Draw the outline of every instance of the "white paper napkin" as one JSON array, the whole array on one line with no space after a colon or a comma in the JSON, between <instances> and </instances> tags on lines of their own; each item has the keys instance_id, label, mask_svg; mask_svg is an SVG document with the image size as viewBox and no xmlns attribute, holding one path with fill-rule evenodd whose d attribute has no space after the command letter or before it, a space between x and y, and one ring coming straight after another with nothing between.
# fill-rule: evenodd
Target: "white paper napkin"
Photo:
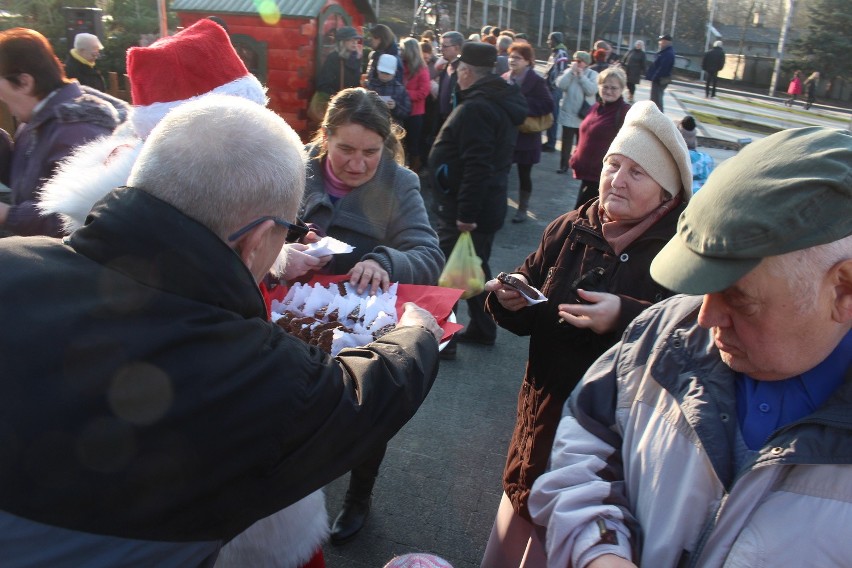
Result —
<instances>
[{"instance_id":1,"label":"white paper napkin","mask_svg":"<svg viewBox=\"0 0 852 568\"><path fill-rule=\"evenodd\" d=\"M329 255L351 253L354 249L354 247L332 237L328 236L322 238L318 241L309 245L307 249L303 252L311 256L318 257Z\"/></svg>"}]
</instances>

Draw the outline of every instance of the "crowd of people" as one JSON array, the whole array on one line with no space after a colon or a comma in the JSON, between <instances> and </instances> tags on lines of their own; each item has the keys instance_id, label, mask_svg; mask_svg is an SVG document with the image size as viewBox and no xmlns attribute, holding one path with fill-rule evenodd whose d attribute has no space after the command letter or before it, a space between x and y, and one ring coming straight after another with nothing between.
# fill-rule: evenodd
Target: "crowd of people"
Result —
<instances>
[{"instance_id":1,"label":"crowd of people","mask_svg":"<svg viewBox=\"0 0 852 568\"><path fill-rule=\"evenodd\" d=\"M308 144L266 106L265 89L241 62L223 26L204 18L178 33L126 53L133 105L104 94L94 64L102 46L96 35L81 34L64 66L42 34L22 27L0 32L0 97L21 125L12 137L0 130L0 180L11 189L10 204L0 204L1 293L21 299L5 309L0 439L7 441L0 465L0 556L11 565L110 566L124 565L323 568L322 543L346 544L365 526L388 442L424 402L442 361L455 360L460 344L496 345L498 327L530 340L499 502L481 566L487 568L678 566L845 564L852 551L844 520L852 517L849 469L852 464L852 135L823 127L791 129L755 142L716 169L698 149L694 116L675 123L664 115L662 100L675 64L671 35L660 35L657 56L648 66L642 41L621 58L604 40L570 55L559 31L548 35L549 58L541 76L525 35L487 25L467 40L459 31L399 40L389 26L340 27L315 79L322 106ZM409 302L392 332L331 357L270 321L270 295L277 287L321 275L341 275L360 294L376 295L395 283L435 285L458 239L469 233L486 279L484 290L467 298L468 325L446 342L433 314ZM531 168L561 142L559 171L580 180L578 199L544 228L539 244L507 278L494 277L491 250L507 216L509 173L516 167L520 190L513 223L525 223L533 194ZM329 528L322 486L350 472L343 507ZM706 98L715 97L721 42L705 56ZM347 253L312 256L309 247L326 235L355 247ZM450 566L444 559L424 554L394 558L386 566ZM635 87L644 78L651 82L651 100L635 102ZM817 72L798 88L816 89Z\"/></svg>"}]
</instances>

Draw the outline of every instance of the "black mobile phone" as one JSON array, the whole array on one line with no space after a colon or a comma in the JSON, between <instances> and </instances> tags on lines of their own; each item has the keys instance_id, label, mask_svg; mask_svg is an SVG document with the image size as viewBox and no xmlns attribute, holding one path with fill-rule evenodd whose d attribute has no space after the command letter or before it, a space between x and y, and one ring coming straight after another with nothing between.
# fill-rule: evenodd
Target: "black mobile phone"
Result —
<instances>
[{"instance_id":1,"label":"black mobile phone","mask_svg":"<svg viewBox=\"0 0 852 568\"><path fill-rule=\"evenodd\" d=\"M604 269L601 267L596 267L586 272L576 279L571 285L571 290L575 292L575 295L577 289L582 289L588 291L597 291L601 284L605 273ZM576 303L588 304L588 302L580 297L580 296L576 294Z\"/></svg>"}]
</instances>

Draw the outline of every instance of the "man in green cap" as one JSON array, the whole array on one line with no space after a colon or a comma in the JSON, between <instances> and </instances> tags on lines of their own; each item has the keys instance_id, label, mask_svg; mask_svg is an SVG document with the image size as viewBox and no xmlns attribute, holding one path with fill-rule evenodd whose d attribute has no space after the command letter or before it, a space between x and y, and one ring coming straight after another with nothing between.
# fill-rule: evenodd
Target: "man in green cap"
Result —
<instances>
[{"instance_id":1,"label":"man in green cap","mask_svg":"<svg viewBox=\"0 0 852 568\"><path fill-rule=\"evenodd\" d=\"M650 307L629 326L621 340L591 367L565 406L552 451L549 472L536 480L528 503L534 521L547 529L548 566L604 567L649 566L847 566L852 553L849 525L852 520L852 135L848 132L815 127L783 131L753 144L719 166L680 216L677 233L651 264L651 277L669 289L685 293Z\"/></svg>"}]
</instances>

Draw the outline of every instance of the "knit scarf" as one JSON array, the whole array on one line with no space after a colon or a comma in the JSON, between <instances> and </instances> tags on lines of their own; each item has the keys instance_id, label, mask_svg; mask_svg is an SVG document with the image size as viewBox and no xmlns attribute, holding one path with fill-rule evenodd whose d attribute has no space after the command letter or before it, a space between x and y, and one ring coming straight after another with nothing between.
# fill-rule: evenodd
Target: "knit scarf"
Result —
<instances>
[{"instance_id":1,"label":"knit scarf","mask_svg":"<svg viewBox=\"0 0 852 568\"><path fill-rule=\"evenodd\" d=\"M77 50L72 48L70 51L71 56L78 61L90 67L90 68L94 68L96 62L91 62L82 57L77 51Z\"/></svg>"},{"instance_id":2,"label":"knit scarf","mask_svg":"<svg viewBox=\"0 0 852 568\"><path fill-rule=\"evenodd\" d=\"M330 160L326 157L323 161L324 175L324 187L332 202L336 202L349 194L354 189L347 185L334 174L330 164Z\"/></svg>"},{"instance_id":3,"label":"knit scarf","mask_svg":"<svg viewBox=\"0 0 852 568\"><path fill-rule=\"evenodd\" d=\"M612 248L617 256L625 249L670 211L678 206L682 199L682 192L673 198L663 202L642 219L625 221L618 221L610 219L598 202L597 207L592 207L590 212L592 216L597 215L601 224L603 237Z\"/></svg>"}]
</instances>

